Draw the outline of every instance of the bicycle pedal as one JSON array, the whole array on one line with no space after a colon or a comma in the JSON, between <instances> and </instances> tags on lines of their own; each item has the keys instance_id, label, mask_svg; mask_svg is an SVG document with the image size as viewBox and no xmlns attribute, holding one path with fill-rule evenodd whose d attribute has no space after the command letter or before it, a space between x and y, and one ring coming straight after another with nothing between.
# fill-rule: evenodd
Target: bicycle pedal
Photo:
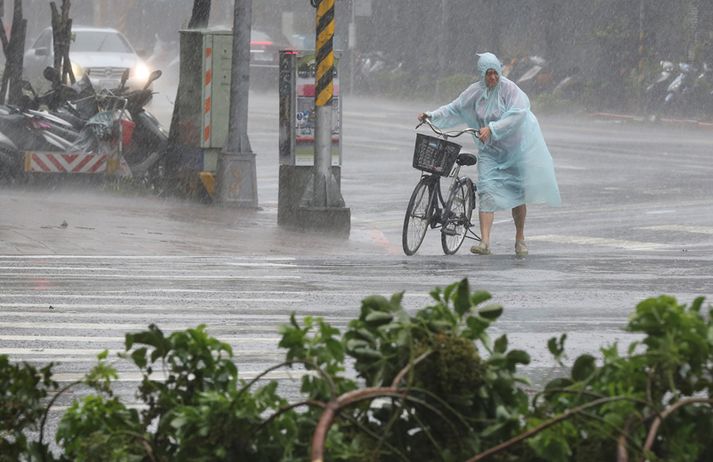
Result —
<instances>
[{"instance_id":1,"label":"bicycle pedal","mask_svg":"<svg viewBox=\"0 0 713 462\"><path fill-rule=\"evenodd\" d=\"M449 236L453 236L457 235L455 228L443 228L442 231L442 233Z\"/></svg>"}]
</instances>

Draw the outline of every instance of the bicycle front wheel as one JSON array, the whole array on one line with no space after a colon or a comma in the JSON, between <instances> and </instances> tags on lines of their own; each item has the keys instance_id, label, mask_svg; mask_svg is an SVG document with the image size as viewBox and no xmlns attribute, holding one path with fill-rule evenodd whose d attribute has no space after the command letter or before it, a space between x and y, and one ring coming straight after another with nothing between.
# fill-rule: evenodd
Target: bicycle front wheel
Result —
<instances>
[{"instance_id":1,"label":"bicycle front wheel","mask_svg":"<svg viewBox=\"0 0 713 462\"><path fill-rule=\"evenodd\" d=\"M427 178L422 178L416 186L412 194L408 204L404 221L402 235L402 244L405 254L410 256L416 253L422 243L431 220L432 212L432 200L431 193L434 189L429 188L429 183Z\"/></svg>"},{"instance_id":2,"label":"bicycle front wheel","mask_svg":"<svg viewBox=\"0 0 713 462\"><path fill-rule=\"evenodd\" d=\"M472 182L468 178L460 180L452 185L444 212L444 218L443 225L441 229L441 242L444 253L448 255L455 254L461 246L471 225L471 218L474 207L474 195Z\"/></svg>"}]
</instances>

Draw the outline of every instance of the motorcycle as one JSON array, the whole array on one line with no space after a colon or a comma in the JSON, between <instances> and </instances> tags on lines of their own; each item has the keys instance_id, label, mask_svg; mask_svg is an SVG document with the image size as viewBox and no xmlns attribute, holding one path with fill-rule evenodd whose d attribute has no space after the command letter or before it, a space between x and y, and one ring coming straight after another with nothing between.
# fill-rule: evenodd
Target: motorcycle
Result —
<instances>
[{"instance_id":1,"label":"motorcycle","mask_svg":"<svg viewBox=\"0 0 713 462\"><path fill-rule=\"evenodd\" d=\"M388 59L385 53L380 51L372 51L355 55L354 70L354 87L365 92L372 92L380 90L380 85L384 85L385 77L388 82L388 75L394 75L402 72L403 67L403 63L398 61L392 61Z\"/></svg>"},{"instance_id":2,"label":"motorcycle","mask_svg":"<svg viewBox=\"0 0 713 462\"><path fill-rule=\"evenodd\" d=\"M25 93L19 107L0 106L0 167L4 174L15 177L22 173L99 173L103 172L152 180L151 176L161 176L159 161L166 151L167 134L156 118L143 108L151 100L153 93L148 87L162 74L157 70L152 73L144 88L130 91L126 87L128 71L124 74L119 88L96 93L86 75L72 88L60 83L57 72L51 67L45 70L44 75L52 84L52 89L44 95L36 95L29 82L23 86ZM47 107L49 111L39 111L40 106Z\"/></svg>"},{"instance_id":3,"label":"motorcycle","mask_svg":"<svg viewBox=\"0 0 713 462\"><path fill-rule=\"evenodd\" d=\"M22 83L22 94L19 106L0 106L0 173L4 177L16 178L21 175L25 164L25 152L61 152L69 150L79 134L77 130L67 121L48 112L38 110L40 103L43 99L37 97L28 81ZM48 95L47 102L51 101L51 95Z\"/></svg>"},{"instance_id":4,"label":"motorcycle","mask_svg":"<svg viewBox=\"0 0 713 462\"><path fill-rule=\"evenodd\" d=\"M695 75L697 71L694 65L687 63L679 63L679 73L671 82L668 86L666 92L663 102L662 112L680 116L686 115L690 108L689 104L689 95L692 91L695 80Z\"/></svg>"},{"instance_id":5,"label":"motorcycle","mask_svg":"<svg viewBox=\"0 0 713 462\"><path fill-rule=\"evenodd\" d=\"M554 84L554 76L549 68L546 60L538 56L530 56L522 58L516 58L505 64L503 71L503 75L514 82L527 93L536 94L550 89Z\"/></svg>"},{"instance_id":6,"label":"motorcycle","mask_svg":"<svg viewBox=\"0 0 713 462\"><path fill-rule=\"evenodd\" d=\"M672 62L663 60L659 62L661 70L654 81L649 84L645 90L645 110L651 121L656 121L659 116L661 102L666 97L668 89L674 77L674 66Z\"/></svg>"},{"instance_id":7,"label":"motorcycle","mask_svg":"<svg viewBox=\"0 0 713 462\"><path fill-rule=\"evenodd\" d=\"M145 86L141 89L121 93L127 100L126 109L135 125L130 146L124 155L131 166L133 176L154 178L163 177L163 168L160 162L165 156L168 140L168 134L155 116L146 110L145 106L151 102L154 92L149 88L152 82L159 78L163 73L159 70L155 70L151 74Z\"/></svg>"},{"instance_id":8,"label":"motorcycle","mask_svg":"<svg viewBox=\"0 0 713 462\"><path fill-rule=\"evenodd\" d=\"M557 82L552 90L552 94L560 98L569 99L576 99L581 93L583 84L581 72L578 66L573 66L567 70L563 77Z\"/></svg>"}]
</instances>

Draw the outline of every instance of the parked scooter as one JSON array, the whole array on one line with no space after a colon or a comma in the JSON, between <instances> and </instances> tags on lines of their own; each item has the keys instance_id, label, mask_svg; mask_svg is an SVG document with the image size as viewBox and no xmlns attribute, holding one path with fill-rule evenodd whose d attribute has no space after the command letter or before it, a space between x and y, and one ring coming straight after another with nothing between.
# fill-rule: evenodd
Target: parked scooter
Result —
<instances>
[{"instance_id":1,"label":"parked scooter","mask_svg":"<svg viewBox=\"0 0 713 462\"><path fill-rule=\"evenodd\" d=\"M35 94L29 82L23 82L22 89L23 93L21 97L19 106L12 106L6 105L0 106L0 168L0 172L5 176L15 177L19 176L23 169L23 151L65 151L71 148L78 135L77 130L67 121L48 112L38 110L41 103L51 103L54 95L44 95L40 98Z\"/></svg>"},{"instance_id":2,"label":"parked scooter","mask_svg":"<svg viewBox=\"0 0 713 462\"><path fill-rule=\"evenodd\" d=\"M689 63L679 63L678 69L679 73L671 82L667 88L667 93L664 99L662 112L679 116L687 115L690 109L690 102L689 97L692 91L697 73L695 66Z\"/></svg>"},{"instance_id":3,"label":"parked scooter","mask_svg":"<svg viewBox=\"0 0 713 462\"><path fill-rule=\"evenodd\" d=\"M664 115L683 117L696 117L709 115L713 94L713 72L708 64L704 63L700 67L694 64L681 62L677 67L669 61L661 61L662 70L655 81L646 88L646 104L645 109L648 115L649 120L654 122Z\"/></svg>"},{"instance_id":4,"label":"parked scooter","mask_svg":"<svg viewBox=\"0 0 713 462\"><path fill-rule=\"evenodd\" d=\"M565 74L559 78L552 90L552 94L559 98L570 99L577 99L581 93L583 84L581 72L579 66L573 66L567 70Z\"/></svg>"},{"instance_id":5,"label":"parked scooter","mask_svg":"<svg viewBox=\"0 0 713 462\"><path fill-rule=\"evenodd\" d=\"M146 179L149 169L154 168L153 174L161 174L157 165L166 148L167 134L156 119L143 108L151 99L153 93L149 88L150 84L161 76L161 71L154 71L143 89L130 91L126 87L128 72L123 76L119 89L95 93L86 75L71 89L60 82L56 70L48 67L43 75L52 82L52 90L38 97L28 82L24 87L27 91L20 107L0 106L0 173L16 177L23 172L42 171L46 172L93 173L104 170L99 167L94 171L86 170L87 166L97 164L104 156L111 160L110 170L126 176L138 176ZM85 160L89 154L101 154L93 162L77 160L80 153ZM41 106L47 107L49 112L36 110Z\"/></svg>"},{"instance_id":6,"label":"parked scooter","mask_svg":"<svg viewBox=\"0 0 713 462\"><path fill-rule=\"evenodd\" d=\"M403 63L389 60L384 52L378 51L361 53L356 55L354 65L354 83L355 87L362 91L369 92L378 91L380 86L384 84L384 77L390 74L396 74L402 71Z\"/></svg>"},{"instance_id":7,"label":"parked scooter","mask_svg":"<svg viewBox=\"0 0 713 462\"><path fill-rule=\"evenodd\" d=\"M163 73L159 70L154 70L143 88L138 90L126 91L119 93L127 99L127 109L135 125L131 146L125 151L124 156L131 166L132 175L137 177L149 175L154 178L162 175L160 161L166 153L168 138L168 134L154 115L146 110L145 106L149 104L153 96L153 91L149 88L152 82L159 78Z\"/></svg>"},{"instance_id":8,"label":"parked scooter","mask_svg":"<svg viewBox=\"0 0 713 462\"><path fill-rule=\"evenodd\" d=\"M660 63L661 70L654 81L649 84L645 90L645 110L651 121L656 121L660 116L663 102L667 94L669 86L674 78L674 66L672 62L663 60Z\"/></svg>"},{"instance_id":9,"label":"parked scooter","mask_svg":"<svg viewBox=\"0 0 713 462\"><path fill-rule=\"evenodd\" d=\"M503 73L506 77L514 82L524 91L529 94L535 94L550 90L555 84L552 72L544 58L537 56L529 56L521 58L514 58L504 66Z\"/></svg>"}]
</instances>

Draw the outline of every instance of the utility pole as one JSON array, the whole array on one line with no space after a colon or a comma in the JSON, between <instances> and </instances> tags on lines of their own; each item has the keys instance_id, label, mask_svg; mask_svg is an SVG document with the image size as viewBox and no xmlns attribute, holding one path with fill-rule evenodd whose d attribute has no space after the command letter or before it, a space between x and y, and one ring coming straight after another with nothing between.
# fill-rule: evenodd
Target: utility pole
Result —
<instances>
[{"instance_id":1,"label":"utility pole","mask_svg":"<svg viewBox=\"0 0 713 462\"><path fill-rule=\"evenodd\" d=\"M337 183L332 172L332 121L334 86L333 88L334 66L333 38L335 26L334 11L335 0L311 0L316 7L316 44L315 99L315 150L313 179L303 198L303 205L315 208L325 208L329 207L344 208L344 202Z\"/></svg>"},{"instance_id":2,"label":"utility pole","mask_svg":"<svg viewBox=\"0 0 713 462\"><path fill-rule=\"evenodd\" d=\"M333 166L333 134L332 115L337 103L334 94L335 55L333 49L333 39L335 28L335 0L310 0L311 5L316 8L316 22L314 106L315 119L314 138L314 163L310 166L294 164L294 132L291 128L295 123L294 104L296 72L293 67L296 57L291 54L282 54L281 61L280 93L281 97L281 144L280 187L278 211L278 223L296 227L302 231L326 233L345 238L349 237L351 214L350 209L346 207L340 191L341 165ZM282 163L284 153L287 161Z\"/></svg>"},{"instance_id":3,"label":"utility pole","mask_svg":"<svg viewBox=\"0 0 713 462\"><path fill-rule=\"evenodd\" d=\"M252 0L235 0L234 11L229 124L227 139L218 160L217 181L218 201L224 205L251 208L258 208L255 154L252 152L247 132L248 118L250 43Z\"/></svg>"}]
</instances>

